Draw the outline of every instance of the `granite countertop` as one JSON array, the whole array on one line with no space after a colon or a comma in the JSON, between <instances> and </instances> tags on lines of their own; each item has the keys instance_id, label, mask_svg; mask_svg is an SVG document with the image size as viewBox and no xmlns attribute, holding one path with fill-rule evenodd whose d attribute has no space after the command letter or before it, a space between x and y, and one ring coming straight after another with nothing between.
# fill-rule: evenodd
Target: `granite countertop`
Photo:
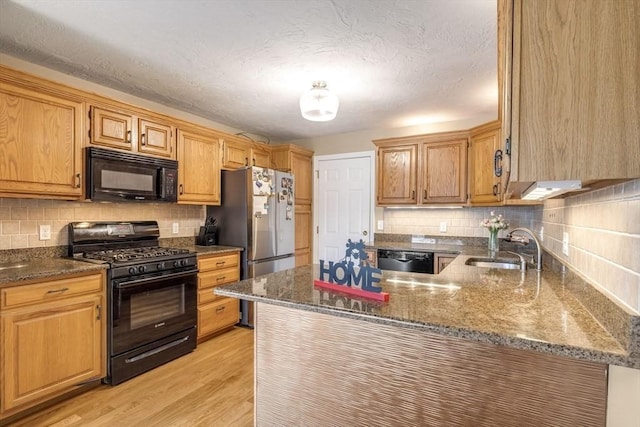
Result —
<instances>
[{"instance_id":1,"label":"granite countertop","mask_svg":"<svg viewBox=\"0 0 640 427\"><path fill-rule=\"evenodd\" d=\"M50 258L48 259L38 259L31 261L16 262L0 264L0 288L14 286L23 282L28 285L32 280L43 279L55 279L55 277L70 274L101 270L106 268L106 265L74 260L67 258Z\"/></svg>"},{"instance_id":2,"label":"granite countertop","mask_svg":"<svg viewBox=\"0 0 640 427\"><path fill-rule=\"evenodd\" d=\"M540 272L530 269L526 271L483 268L464 265L471 256L487 256L484 248L458 246L459 255L438 275L383 271L380 287L390 294L390 301L383 303L349 296L314 287L313 281L319 277L319 265L299 267L215 288L215 294L378 323L418 329L466 339L610 364L640 368L640 358L636 352L630 351L606 329L569 290L563 275L550 270ZM500 258L512 256L507 253L500 253Z\"/></svg>"},{"instance_id":3,"label":"granite countertop","mask_svg":"<svg viewBox=\"0 0 640 427\"><path fill-rule=\"evenodd\" d=\"M189 250L195 252L199 255L214 254L228 253L240 251L245 250L241 247L227 246L219 245L203 246L191 244L179 245L169 245L165 244L165 246L170 247L178 247Z\"/></svg>"}]
</instances>

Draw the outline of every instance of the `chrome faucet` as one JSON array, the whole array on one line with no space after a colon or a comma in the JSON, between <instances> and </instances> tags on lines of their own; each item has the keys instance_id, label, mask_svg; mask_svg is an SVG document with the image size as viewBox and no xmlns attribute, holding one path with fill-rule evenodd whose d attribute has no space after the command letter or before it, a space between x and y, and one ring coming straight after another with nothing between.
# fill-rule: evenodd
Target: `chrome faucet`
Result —
<instances>
[{"instance_id":1,"label":"chrome faucet","mask_svg":"<svg viewBox=\"0 0 640 427\"><path fill-rule=\"evenodd\" d=\"M526 228L519 227L514 229L509 233L505 239L507 241L525 244L526 245L530 240L525 236L513 236L513 233L517 231L521 231L529 235L534 241L536 245L537 254L536 263L536 270L541 271L542 269L541 246L539 241L535 235L534 232Z\"/></svg>"}]
</instances>

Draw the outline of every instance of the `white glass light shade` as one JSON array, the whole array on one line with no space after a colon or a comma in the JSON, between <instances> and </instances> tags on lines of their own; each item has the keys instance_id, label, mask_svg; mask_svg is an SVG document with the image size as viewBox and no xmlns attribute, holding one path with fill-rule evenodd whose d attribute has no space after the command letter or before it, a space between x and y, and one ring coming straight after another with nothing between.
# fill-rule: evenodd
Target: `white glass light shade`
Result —
<instances>
[{"instance_id":1,"label":"white glass light shade","mask_svg":"<svg viewBox=\"0 0 640 427\"><path fill-rule=\"evenodd\" d=\"M329 121L335 118L338 110L339 101L336 95L330 92L327 88L326 82L322 81L314 81L312 89L302 94L300 101L300 107L302 116L306 119L312 121Z\"/></svg>"}]
</instances>

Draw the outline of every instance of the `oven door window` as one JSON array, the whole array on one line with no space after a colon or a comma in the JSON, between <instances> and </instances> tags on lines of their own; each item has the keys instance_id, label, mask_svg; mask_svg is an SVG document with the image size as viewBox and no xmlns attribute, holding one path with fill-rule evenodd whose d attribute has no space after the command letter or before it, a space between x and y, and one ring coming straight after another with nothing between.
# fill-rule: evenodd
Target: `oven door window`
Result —
<instances>
[{"instance_id":1,"label":"oven door window","mask_svg":"<svg viewBox=\"0 0 640 427\"><path fill-rule=\"evenodd\" d=\"M148 276L131 279L114 281L112 288L113 297L110 320L111 326L111 351L112 355L118 354L149 342L187 329L195 326L197 322L197 310L196 306L197 292L197 279L196 272L174 276Z\"/></svg>"}]
</instances>

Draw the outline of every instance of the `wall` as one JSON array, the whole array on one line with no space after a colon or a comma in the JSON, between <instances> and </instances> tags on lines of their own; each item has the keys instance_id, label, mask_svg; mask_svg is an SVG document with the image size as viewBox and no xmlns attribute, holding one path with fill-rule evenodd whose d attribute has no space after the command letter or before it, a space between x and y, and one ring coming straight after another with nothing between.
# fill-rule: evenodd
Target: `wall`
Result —
<instances>
[{"instance_id":1,"label":"wall","mask_svg":"<svg viewBox=\"0 0 640 427\"><path fill-rule=\"evenodd\" d=\"M534 212L533 228L537 232L544 226L544 236L543 247L554 255L608 295L640 314L640 179L629 182L566 198L545 201L544 207L536 208ZM569 256L562 254L562 244L563 232L569 233Z\"/></svg>"},{"instance_id":2,"label":"wall","mask_svg":"<svg viewBox=\"0 0 640 427\"><path fill-rule=\"evenodd\" d=\"M437 236L487 237L487 231L479 226L479 222L493 210L504 215L512 227L521 226L530 227L539 237L542 226L544 228L542 244L545 249L563 262L604 293L636 313L640 313L640 179L629 182L566 198L547 200L543 205L532 207L506 207L450 209L378 209L377 219L384 219L384 230L376 233L409 234L421 234ZM569 256L562 254L562 242L563 232L569 233ZM439 224L447 221L447 233L439 233ZM499 236L504 236L507 231L501 231Z\"/></svg>"},{"instance_id":3,"label":"wall","mask_svg":"<svg viewBox=\"0 0 640 427\"><path fill-rule=\"evenodd\" d=\"M176 237L188 237L197 235L200 226L204 224L206 207L195 205L159 204L121 204L91 203L45 200L0 198L0 250L63 245L68 245L67 223L76 221L114 220L158 220L161 238ZM38 230L40 225L51 225L51 239L44 241L39 240ZM172 234L172 223L179 223L179 233Z\"/></svg>"},{"instance_id":4,"label":"wall","mask_svg":"<svg viewBox=\"0 0 640 427\"><path fill-rule=\"evenodd\" d=\"M371 141L378 139L426 134L430 133L463 130L472 128L481 124L496 120L497 114L496 114L455 121L436 123L389 129L372 129L355 132L339 134L289 141L287 143L299 145L314 151L315 155L325 155L347 153L363 151L370 151L376 149Z\"/></svg>"},{"instance_id":5,"label":"wall","mask_svg":"<svg viewBox=\"0 0 640 427\"><path fill-rule=\"evenodd\" d=\"M445 237L457 236L466 237L488 237L489 233L485 228L480 227L479 223L485 218L489 217L491 211L495 211L495 215L502 214L510 224L510 228L521 227L530 227L534 212L530 207L492 207L478 208L446 209L412 209L404 208L396 209L384 208L383 213L384 226L383 233L400 234L420 234ZM439 231L441 222L447 222L447 232L443 233ZM507 234L508 230L501 230L498 237L503 237ZM377 220L381 219L378 215ZM376 233L381 232L377 229Z\"/></svg>"}]
</instances>

